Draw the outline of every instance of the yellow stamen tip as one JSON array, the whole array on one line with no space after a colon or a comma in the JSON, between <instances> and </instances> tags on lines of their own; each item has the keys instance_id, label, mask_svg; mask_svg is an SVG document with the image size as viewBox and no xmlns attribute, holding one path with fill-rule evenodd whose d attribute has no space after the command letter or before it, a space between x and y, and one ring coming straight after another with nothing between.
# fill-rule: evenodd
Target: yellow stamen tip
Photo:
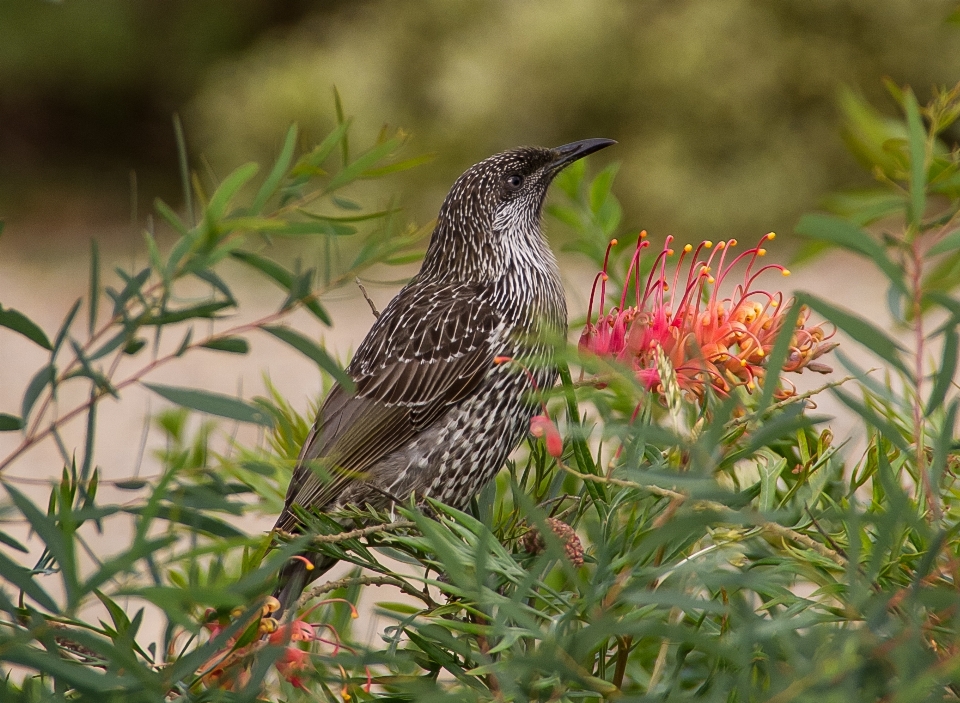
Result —
<instances>
[{"instance_id":1,"label":"yellow stamen tip","mask_svg":"<svg viewBox=\"0 0 960 703\"><path fill-rule=\"evenodd\" d=\"M715 278L711 276L708 276L707 281L707 282L711 284L715 283Z\"/></svg>"},{"instance_id":2,"label":"yellow stamen tip","mask_svg":"<svg viewBox=\"0 0 960 703\"><path fill-rule=\"evenodd\" d=\"M763 257L761 256L765 256L767 252L765 248L761 248L757 250L757 255Z\"/></svg>"},{"instance_id":3,"label":"yellow stamen tip","mask_svg":"<svg viewBox=\"0 0 960 703\"><path fill-rule=\"evenodd\" d=\"M771 307L775 308L779 307L779 302L775 300L774 300L769 303Z\"/></svg>"},{"instance_id":4,"label":"yellow stamen tip","mask_svg":"<svg viewBox=\"0 0 960 703\"><path fill-rule=\"evenodd\" d=\"M726 242L722 241L721 241L716 244L717 248L720 249L724 248L726 246Z\"/></svg>"},{"instance_id":5,"label":"yellow stamen tip","mask_svg":"<svg viewBox=\"0 0 960 703\"><path fill-rule=\"evenodd\" d=\"M782 275L784 276L788 276L792 273L787 269L783 269L782 271Z\"/></svg>"},{"instance_id":6,"label":"yellow stamen tip","mask_svg":"<svg viewBox=\"0 0 960 703\"><path fill-rule=\"evenodd\" d=\"M687 243L684 247L684 252L688 253L692 251L692 245L688 244Z\"/></svg>"},{"instance_id":7,"label":"yellow stamen tip","mask_svg":"<svg viewBox=\"0 0 960 703\"><path fill-rule=\"evenodd\" d=\"M674 250L672 249L667 249L667 256L671 256L674 254Z\"/></svg>"},{"instance_id":8,"label":"yellow stamen tip","mask_svg":"<svg viewBox=\"0 0 960 703\"><path fill-rule=\"evenodd\" d=\"M765 354L764 350L761 349L757 351L757 355L760 357L764 357L765 355Z\"/></svg>"},{"instance_id":9,"label":"yellow stamen tip","mask_svg":"<svg viewBox=\"0 0 960 703\"><path fill-rule=\"evenodd\" d=\"M740 359L740 363L741 367L746 367L747 365L747 360L745 359Z\"/></svg>"},{"instance_id":10,"label":"yellow stamen tip","mask_svg":"<svg viewBox=\"0 0 960 703\"><path fill-rule=\"evenodd\" d=\"M774 232L770 232L765 235L766 240L771 240L775 239L776 235L776 233Z\"/></svg>"},{"instance_id":11,"label":"yellow stamen tip","mask_svg":"<svg viewBox=\"0 0 960 703\"><path fill-rule=\"evenodd\" d=\"M739 242L735 239L730 239L728 243L729 246L736 246L738 243Z\"/></svg>"},{"instance_id":12,"label":"yellow stamen tip","mask_svg":"<svg viewBox=\"0 0 960 703\"><path fill-rule=\"evenodd\" d=\"M713 247L713 242L710 240L705 240L703 243L703 247L707 249L709 249Z\"/></svg>"},{"instance_id":13,"label":"yellow stamen tip","mask_svg":"<svg viewBox=\"0 0 960 703\"><path fill-rule=\"evenodd\" d=\"M608 281L609 279L609 277L605 272L602 276L602 280L604 281Z\"/></svg>"},{"instance_id":14,"label":"yellow stamen tip","mask_svg":"<svg viewBox=\"0 0 960 703\"><path fill-rule=\"evenodd\" d=\"M647 232L646 230L642 230L639 235L640 238L642 239L647 237Z\"/></svg>"},{"instance_id":15,"label":"yellow stamen tip","mask_svg":"<svg viewBox=\"0 0 960 703\"><path fill-rule=\"evenodd\" d=\"M618 240L615 238L610 240L610 244L611 246L615 246L618 244Z\"/></svg>"}]
</instances>

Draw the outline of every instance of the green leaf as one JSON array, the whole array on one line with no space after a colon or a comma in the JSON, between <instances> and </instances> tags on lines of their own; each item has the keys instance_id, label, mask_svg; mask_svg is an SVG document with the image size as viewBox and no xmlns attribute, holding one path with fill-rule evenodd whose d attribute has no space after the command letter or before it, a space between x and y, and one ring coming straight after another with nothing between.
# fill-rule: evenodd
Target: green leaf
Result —
<instances>
[{"instance_id":1,"label":"green leaf","mask_svg":"<svg viewBox=\"0 0 960 703\"><path fill-rule=\"evenodd\" d=\"M846 333L852 338L903 373L910 375L899 353L903 351L901 346L878 327L862 318L829 303L820 298L809 293L804 292L797 295L797 302L809 306Z\"/></svg>"},{"instance_id":2,"label":"green leaf","mask_svg":"<svg viewBox=\"0 0 960 703\"><path fill-rule=\"evenodd\" d=\"M944 339L941 363L934 377L934 384L927 402L926 416L928 416L940 407L944 401L947 393L953 384L958 362L958 347L960 347L960 341L957 330L957 319L953 318L944 329Z\"/></svg>"},{"instance_id":3,"label":"green leaf","mask_svg":"<svg viewBox=\"0 0 960 703\"><path fill-rule=\"evenodd\" d=\"M21 430L24 425L23 420L16 416L4 413L0 413L0 432Z\"/></svg>"},{"instance_id":4,"label":"green leaf","mask_svg":"<svg viewBox=\"0 0 960 703\"><path fill-rule=\"evenodd\" d=\"M212 196L206 210L207 220L215 222L222 219L230 203L239 191L259 170L259 165L251 161L239 167L226 177Z\"/></svg>"},{"instance_id":5,"label":"green leaf","mask_svg":"<svg viewBox=\"0 0 960 703\"><path fill-rule=\"evenodd\" d=\"M209 269L199 269L201 270L192 271L193 275L210 284L219 291L235 306L236 302L232 292L223 280L215 273Z\"/></svg>"},{"instance_id":6,"label":"green leaf","mask_svg":"<svg viewBox=\"0 0 960 703\"><path fill-rule=\"evenodd\" d=\"M820 214L809 214L802 217L795 230L799 234L814 239L831 243L869 258L884 272L892 284L905 294L908 293L903 279L904 275L903 269L889 259L883 247L872 238L870 234L850 221L832 216Z\"/></svg>"},{"instance_id":7,"label":"green leaf","mask_svg":"<svg viewBox=\"0 0 960 703\"><path fill-rule=\"evenodd\" d=\"M346 185L359 178L375 164L396 150L400 145L400 140L392 139L374 147L360 156L353 162L343 168L330 180L325 189L326 194L332 192Z\"/></svg>"},{"instance_id":8,"label":"green leaf","mask_svg":"<svg viewBox=\"0 0 960 703\"><path fill-rule=\"evenodd\" d=\"M56 367L52 364L48 364L41 369L31 380L24 394L21 405L21 416L25 423L28 418L30 412L39 396L48 385L52 385L56 379Z\"/></svg>"},{"instance_id":9,"label":"green leaf","mask_svg":"<svg viewBox=\"0 0 960 703\"><path fill-rule=\"evenodd\" d=\"M7 557L4 553L0 550L0 572L2 578L25 593L44 608L53 613L60 612L57 604L51 597L39 584L30 571Z\"/></svg>"},{"instance_id":10,"label":"green leaf","mask_svg":"<svg viewBox=\"0 0 960 703\"><path fill-rule=\"evenodd\" d=\"M41 328L35 323L18 311L10 308L4 309L0 304L0 326L8 328L17 332L44 348L48 350L52 349L51 343Z\"/></svg>"},{"instance_id":11,"label":"green leaf","mask_svg":"<svg viewBox=\"0 0 960 703\"><path fill-rule=\"evenodd\" d=\"M291 173L298 174L318 167L323 164L337 146L346 142L350 123L349 119L340 122L336 128L316 147L309 153L301 157Z\"/></svg>"},{"instance_id":12,"label":"green leaf","mask_svg":"<svg viewBox=\"0 0 960 703\"><path fill-rule=\"evenodd\" d=\"M165 202L157 198L154 202L154 206L161 218L167 221L181 237L187 236L188 231L188 227Z\"/></svg>"},{"instance_id":13,"label":"green leaf","mask_svg":"<svg viewBox=\"0 0 960 703\"><path fill-rule=\"evenodd\" d=\"M931 246L926 252L925 256L929 257L934 256L951 251L960 247L960 228L950 232Z\"/></svg>"},{"instance_id":14,"label":"green leaf","mask_svg":"<svg viewBox=\"0 0 960 703\"><path fill-rule=\"evenodd\" d=\"M241 251L233 251L230 255L263 273L289 292L296 282L293 274L274 262L251 252ZM311 298L303 300L303 304L319 320L329 326L331 321L328 315L317 300Z\"/></svg>"},{"instance_id":15,"label":"green leaf","mask_svg":"<svg viewBox=\"0 0 960 703\"><path fill-rule=\"evenodd\" d=\"M340 366L320 345L301 334L290 328L281 326L265 326L261 328L292 347L314 361L322 369L328 372L348 393L354 391L354 380L342 370Z\"/></svg>"},{"instance_id":16,"label":"green leaf","mask_svg":"<svg viewBox=\"0 0 960 703\"><path fill-rule=\"evenodd\" d=\"M349 124L349 120L345 117L341 97L336 86L333 87L335 111L339 127L344 127ZM342 165L346 165L349 160L349 144L346 130L344 130L342 137L339 141L341 146Z\"/></svg>"},{"instance_id":17,"label":"green leaf","mask_svg":"<svg viewBox=\"0 0 960 703\"><path fill-rule=\"evenodd\" d=\"M201 345L203 348L237 354L247 354L249 350L249 344L245 339L238 337L225 337L210 340Z\"/></svg>"},{"instance_id":18,"label":"green leaf","mask_svg":"<svg viewBox=\"0 0 960 703\"><path fill-rule=\"evenodd\" d=\"M100 292L100 266L99 247L96 240L91 240L90 282L89 295L89 311L88 327L91 337L95 331L99 308Z\"/></svg>"},{"instance_id":19,"label":"green leaf","mask_svg":"<svg viewBox=\"0 0 960 703\"><path fill-rule=\"evenodd\" d=\"M419 156L409 158L385 166L368 169L362 173L361 178L366 179L374 179L398 172L404 171L433 161L435 157L433 154L424 154Z\"/></svg>"},{"instance_id":20,"label":"green leaf","mask_svg":"<svg viewBox=\"0 0 960 703\"><path fill-rule=\"evenodd\" d=\"M840 400L852 410L861 416L867 426L878 430L881 434L892 442L902 451L906 453L910 453L910 447L897 427L893 423L859 400L838 387L833 387L832 391Z\"/></svg>"},{"instance_id":21,"label":"green leaf","mask_svg":"<svg viewBox=\"0 0 960 703\"><path fill-rule=\"evenodd\" d=\"M69 605L75 604L79 587L76 571L72 535L65 536L55 520L41 512L32 501L12 486L4 483L4 487L23 516L29 523L31 528L42 541L46 549L58 565Z\"/></svg>"},{"instance_id":22,"label":"green leaf","mask_svg":"<svg viewBox=\"0 0 960 703\"><path fill-rule=\"evenodd\" d=\"M269 427L273 425L272 419L257 407L237 398L207 391L156 384L143 383L143 385L169 401L184 407L217 416L244 422L248 422Z\"/></svg>"},{"instance_id":23,"label":"green leaf","mask_svg":"<svg viewBox=\"0 0 960 703\"><path fill-rule=\"evenodd\" d=\"M249 210L254 214L261 214L267 202L276 192L282 179L286 174L291 162L296 144L298 130L296 124L292 124L288 130L280 153L272 169L260 187Z\"/></svg>"},{"instance_id":24,"label":"green leaf","mask_svg":"<svg viewBox=\"0 0 960 703\"><path fill-rule=\"evenodd\" d=\"M199 318L203 319L216 318L216 313L223 309L234 305L234 301L214 301L197 304L191 307L174 310L168 310L156 315L149 315L143 318L142 322L143 326L161 326L176 323L186 320Z\"/></svg>"},{"instance_id":25,"label":"green leaf","mask_svg":"<svg viewBox=\"0 0 960 703\"><path fill-rule=\"evenodd\" d=\"M926 132L921 118L919 106L913 91L908 89L905 93L905 106L907 117L909 151L910 159L910 204L908 215L911 224L918 229L921 225L922 219L926 205L927 169L926 158Z\"/></svg>"},{"instance_id":26,"label":"green leaf","mask_svg":"<svg viewBox=\"0 0 960 703\"><path fill-rule=\"evenodd\" d=\"M590 185L589 192L589 204L591 209L594 213L598 213L609 197L613 181L619 168L619 163L611 163L598 174L593 180Z\"/></svg>"}]
</instances>

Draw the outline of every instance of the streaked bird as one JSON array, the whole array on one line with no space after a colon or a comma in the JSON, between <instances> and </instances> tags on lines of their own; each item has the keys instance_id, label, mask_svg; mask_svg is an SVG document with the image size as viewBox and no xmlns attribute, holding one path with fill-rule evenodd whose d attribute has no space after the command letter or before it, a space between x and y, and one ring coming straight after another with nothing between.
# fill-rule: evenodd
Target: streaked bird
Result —
<instances>
[{"instance_id":1,"label":"streaked bird","mask_svg":"<svg viewBox=\"0 0 960 703\"><path fill-rule=\"evenodd\" d=\"M532 388L550 388L557 378L549 359L552 339L565 337L567 328L566 304L557 263L541 230L541 212L547 189L556 174L572 162L615 143L608 139L587 139L555 148L521 147L484 159L458 178L444 201L420 271L382 311L346 370L355 383L353 390L336 385L327 396L301 450L276 529L293 532L301 528L294 506L307 511L329 511L349 505L387 507L394 501L430 497L461 510L491 480L523 437L537 408ZM331 567L334 560L320 559L309 573L301 560L291 560L281 573L277 592L283 611L296 601L307 583ZM497 357L541 360L525 370L521 364L495 363Z\"/></svg>"}]
</instances>

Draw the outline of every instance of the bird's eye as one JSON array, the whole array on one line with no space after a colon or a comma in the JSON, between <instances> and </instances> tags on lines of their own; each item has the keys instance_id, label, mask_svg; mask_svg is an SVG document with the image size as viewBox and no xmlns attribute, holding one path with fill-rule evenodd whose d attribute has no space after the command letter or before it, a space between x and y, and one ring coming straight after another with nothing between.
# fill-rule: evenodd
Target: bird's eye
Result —
<instances>
[{"instance_id":1,"label":"bird's eye","mask_svg":"<svg viewBox=\"0 0 960 703\"><path fill-rule=\"evenodd\" d=\"M519 189L523 184L524 180L522 176L518 174L512 174L506 178L506 186L508 190L513 191L519 190Z\"/></svg>"}]
</instances>

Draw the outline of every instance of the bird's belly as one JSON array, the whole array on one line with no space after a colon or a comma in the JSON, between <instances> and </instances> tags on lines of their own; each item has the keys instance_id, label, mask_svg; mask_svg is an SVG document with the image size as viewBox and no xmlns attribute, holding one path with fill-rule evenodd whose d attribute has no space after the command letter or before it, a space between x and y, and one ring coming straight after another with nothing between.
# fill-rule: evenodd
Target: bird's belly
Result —
<instances>
[{"instance_id":1,"label":"bird's belly","mask_svg":"<svg viewBox=\"0 0 960 703\"><path fill-rule=\"evenodd\" d=\"M342 504L366 502L379 506L393 498L404 501L414 493L418 498L428 496L458 509L466 508L471 500L495 475L529 428L529 422L537 407L530 395L530 382L524 372L497 367L484 381L478 392L450 409L432 425L407 445L386 457L370 469L367 480L353 485L338 502ZM546 378L547 372L540 371L538 384L552 384L552 378Z\"/></svg>"}]
</instances>

